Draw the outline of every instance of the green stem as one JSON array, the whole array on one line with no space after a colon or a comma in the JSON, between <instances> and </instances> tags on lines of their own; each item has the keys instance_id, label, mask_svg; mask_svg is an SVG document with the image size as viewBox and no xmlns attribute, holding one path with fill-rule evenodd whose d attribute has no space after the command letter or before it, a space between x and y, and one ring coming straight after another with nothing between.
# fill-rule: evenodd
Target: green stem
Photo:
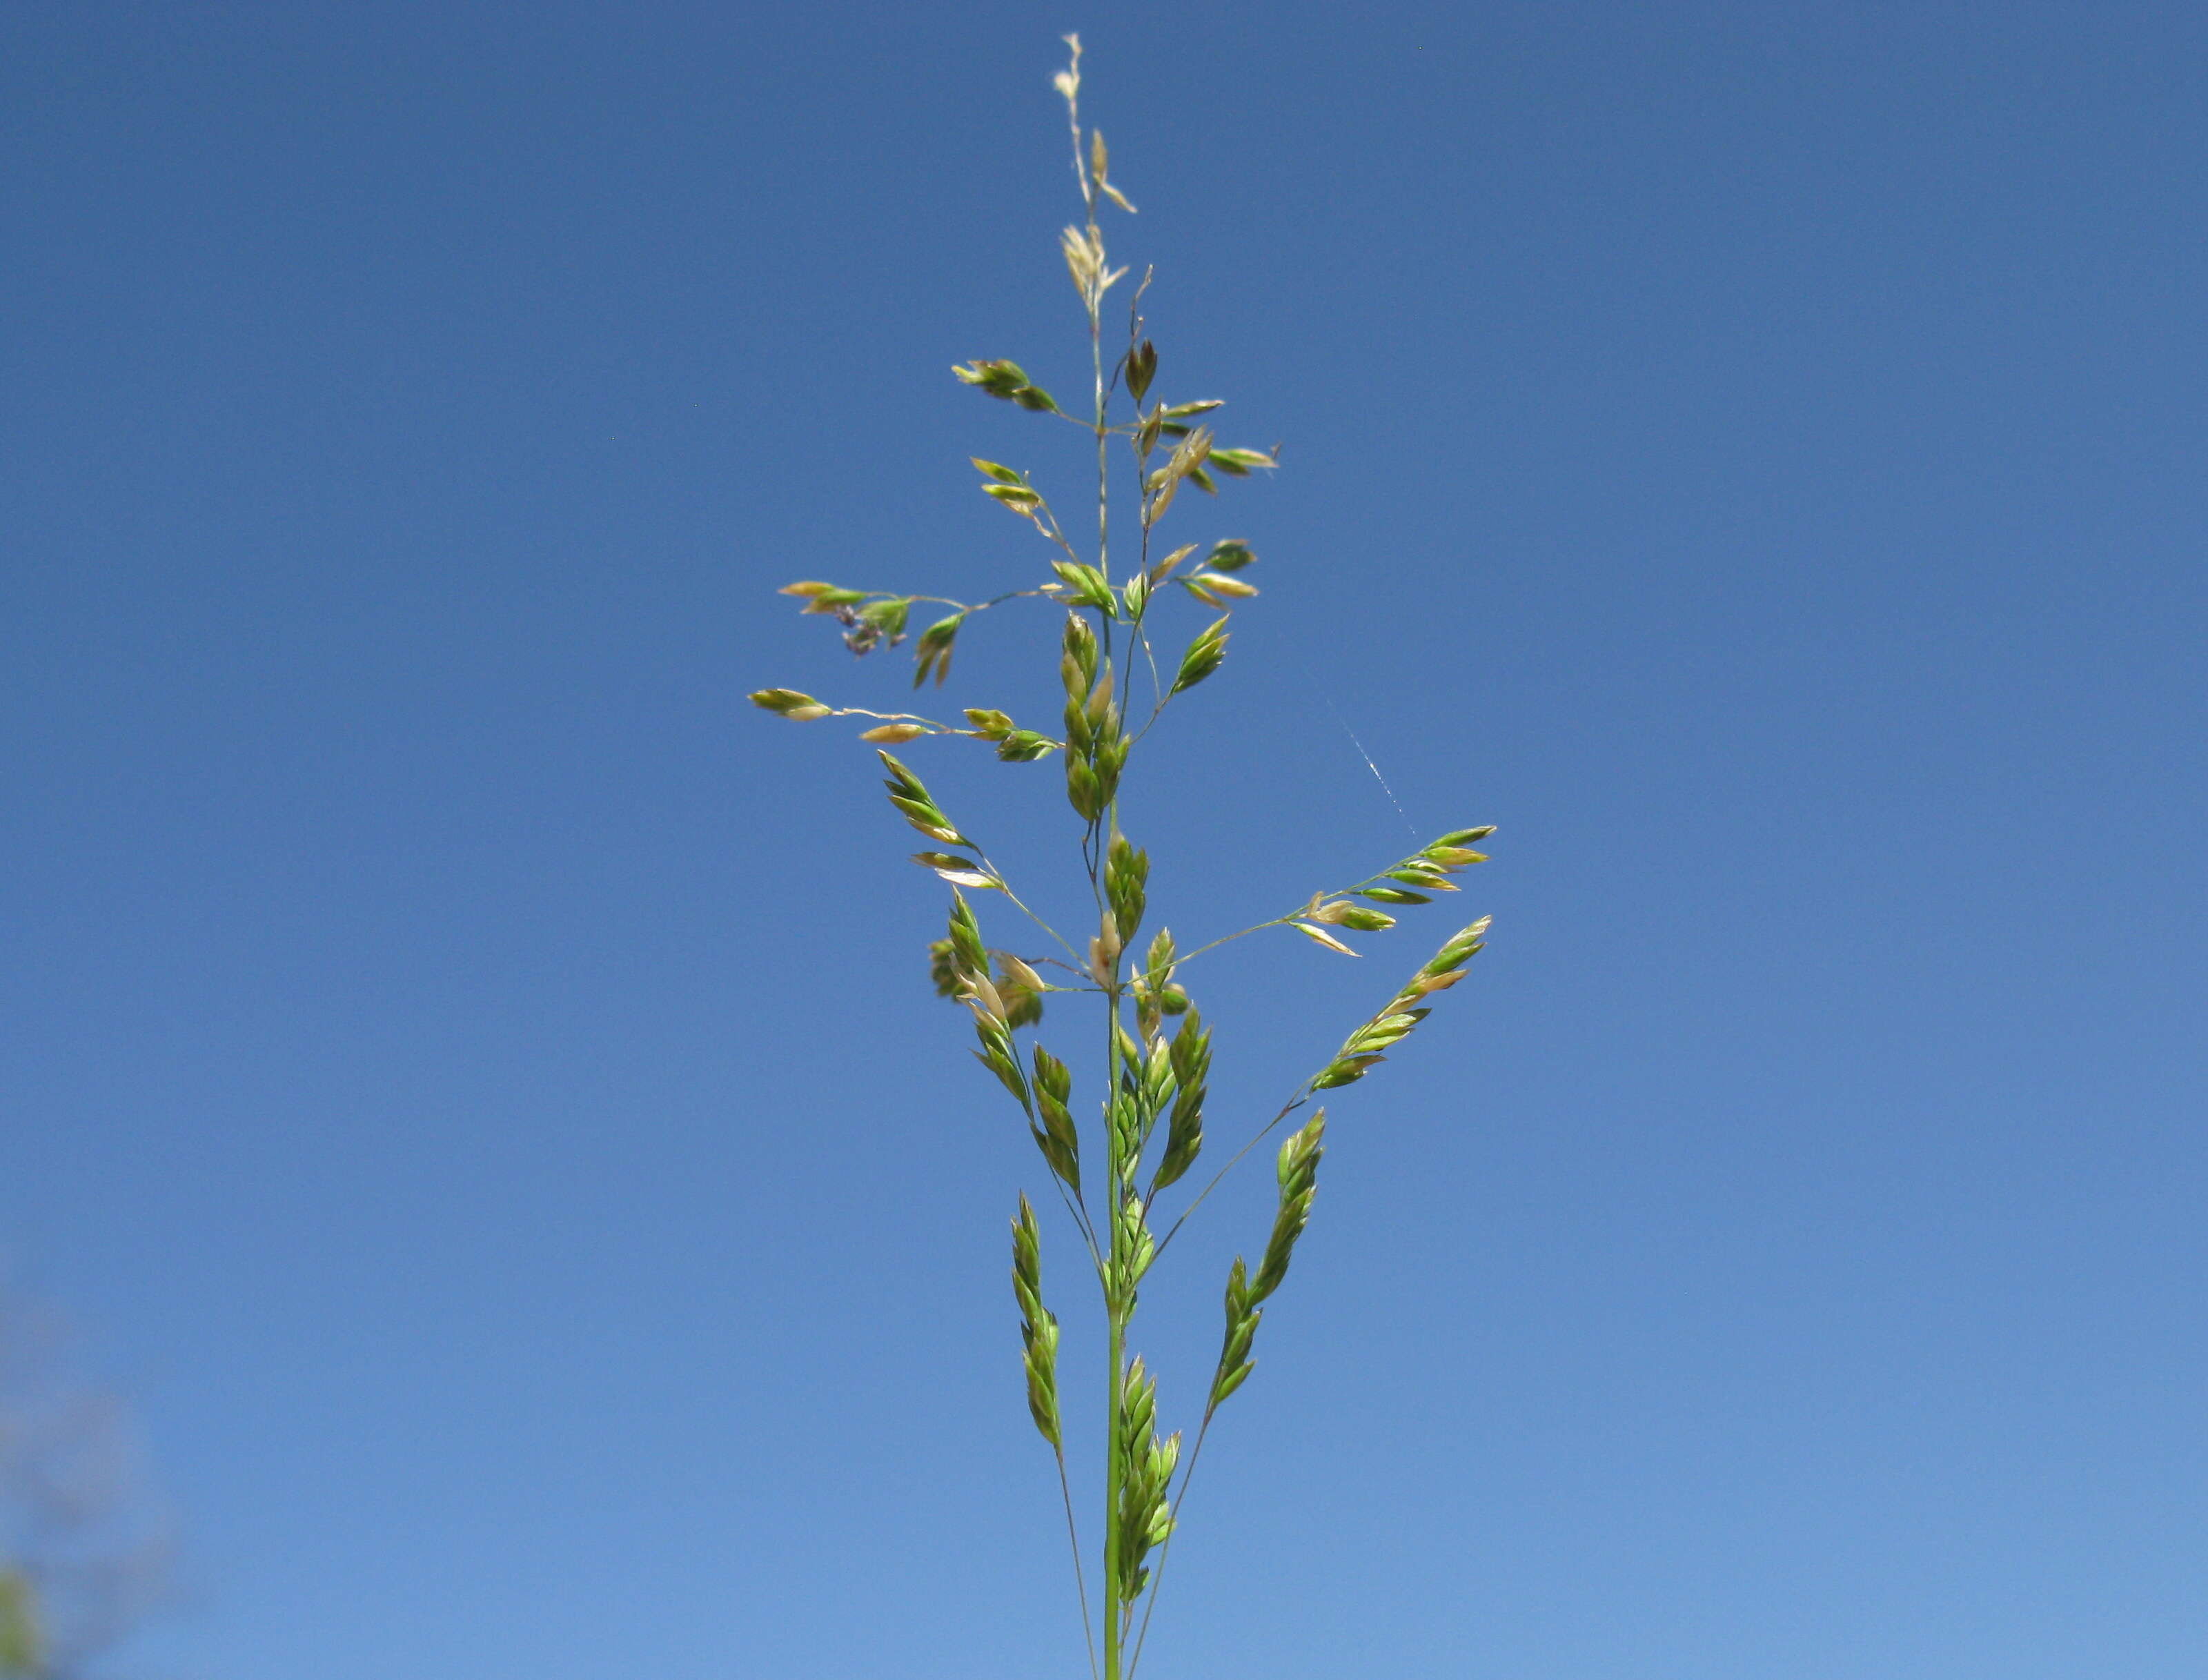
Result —
<instances>
[{"instance_id":1,"label":"green stem","mask_svg":"<svg viewBox=\"0 0 2208 1680\"><path fill-rule=\"evenodd\" d=\"M977 846L973 849L981 861L996 878L1007 900L1023 913L1072 957L1078 962L1078 953L1075 947L1016 895L1005 881L1003 875Z\"/></svg>"},{"instance_id":2,"label":"green stem","mask_svg":"<svg viewBox=\"0 0 2208 1680\"><path fill-rule=\"evenodd\" d=\"M1083 1623L1085 1647L1088 1653L1093 1680L1097 1676L1097 1656L1086 1592L1085 1572L1083 1567L1070 1487L1062 1446L1054 1448Z\"/></svg>"},{"instance_id":3,"label":"green stem","mask_svg":"<svg viewBox=\"0 0 2208 1680\"><path fill-rule=\"evenodd\" d=\"M1104 993L1107 1047L1104 1107L1107 1183L1108 1256L1102 1277L1108 1328L1106 1505L1104 1552L1104 1680L1121 1680L1120 1648L1123 1619L1116 1564L1119 1551L1119 1513L1122 1471L1118 1445L1121 1429L1125 1322L1116 1300L1125 1248L1120 1214L1126 1190L1127 1165L1122 1159L1114 1110L1119 1080L1118 961L1115 957ZM1086 847L1093 888L1100 905L1104 900L1100 825L1090 824Z\"/></svg>"},{"instance_id":4,"label":"green stem","mask_svg":"<svg viewBox=\"0 0 2208 1680\"><path fill-rule=\"evenodd\" d=\"M1107 396L1101 355L1101 324L1097 297L1092 296L1089 307L1095 387L1095 422L1098 469L1098 569L1108 581L1108 452ZM1099 238L1092 198L1088 229L1093 242Z\"/></svg>"},{"instance_id":5,"label":"green stem","mask_svg":"<svg viewBox=\"0 0 2208 1680\"><path fill-rule=\"evenodd\" d=\"M1293 916L1282 916L1247 927L1233 933L1214 939L1184 954L1177 954L1174 962L1176 970L1197 957L1226 944L1267 929L1287 925Z\"/></svg>"},{"instance_id":6,"label":"green stem","mask_svg":"<svg viewBox=\"0 0 2208 1680\"><path fill-rule=\"evenodd\" d=\"M1161 1256L1179 1229L1240 1161L1287 1118L1310 1101L1312 1092L1307 1088L1286 1105L1220 1169L1196 1197L1174 1221L1156 1245L1155 1255Z\"/></svg>"},{"instance_id":7,"label":"green stem","mask_svg":"<svg viewBox=\"0 0 2208 1680\"><path fill-rule=\"evenodd\" d=\"M1101 1277L1103 1263L1095 1239L1092 1223L1089 1218L1084 1201L1077 1202L1065 1185L1053 1173L1053 1180L1071 1217L1083 1237L1094 1266L1097 1268Z\"/></svg>"},{"instance_id":8,"label":"green stem","mask_svg":"<svg viewBox=\"0 0 2208 1680\"><path fill-rule=\"evenodd\" d=\"M1192 961L1197 957L1224 945L1273 927L1287 926L1305 914L1305 907L1300 907L1284 915L1212 940L1189 951L1177 955L1174 964L1177 969ZM1365 889L1389 880L1384 871L1369 876L1349 886L1323 891L1317 897L1322 900L1344 897L1361 891Z\"/></svg>"},{"instance_id":9,"label":"green stem","mask_svg":"<svg viewBox=\"0 0 2208 1680\"><path fill-rule=\"evenodd\" d=\"M1121 1680L1120 1648L1124 1622L1118 1576L1122 1468L1119 1447L1124 1399L1125 1316L1117 1299L1125 1257L1121 1213L1127 1190L1128 1165L1122 1158L1114 1113L1120 1074L1117 959L1105 997L1107 1039L1105 1119L1107 1165L1108 1257L1105 1274L1105 1302L1109 1325L1105 1542L1104 1680Z\"/></svg>"},{"instance_id":10,"label":"green stem","mask_svg":"<svg viewBox=\"0 0 2208 1680\"><path fill-rule=\"evenodd\" d=\"M1116 1567L1119 1542L1119 1466L1117 1449L1122 1400L1121 1366L1124 1352L1124 1327L1116 1311L1112 1311L1109 1337L1109 1389L1107 1418L1107 1517L1105 1545L1104 1680L1123 1680L1120 1662L1121 1613ZM1115 1262L1119 1245L1118 1221L1114 1220L1113 1239Z\"/></svg>"}]
</instances>

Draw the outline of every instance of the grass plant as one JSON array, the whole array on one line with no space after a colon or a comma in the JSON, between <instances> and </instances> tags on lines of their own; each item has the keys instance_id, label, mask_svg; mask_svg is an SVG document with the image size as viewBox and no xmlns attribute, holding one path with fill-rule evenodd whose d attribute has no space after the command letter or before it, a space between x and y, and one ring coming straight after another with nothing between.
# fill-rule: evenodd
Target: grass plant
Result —
<instances>
[{"instance_id":1,"label":"grass plant","mask_svg":"<svg viewBox=\"0 0 2208 1680\"><path fill-rule=\"evenodd\" d=\"M1083 218L1059 239L1086 322L1094 391L1077 413L1063 406L1012 360L976 360L951 370L964 385L1076 431L1068 440L1095 456L1095 527L1060 511L1026 471L976 458L980 491L1038 532L1049 574L976 603L807 579L784 587L807 614L832 619L855 654L912 643L915 688L946 683L960 638L981 615L1017 602L1050 608L1064 707L1057 735L1022 725L1000 709L966 707L960 721L830 704L787 687L753 693L756 705L795 722L856 717L879 754L890 803L929 843L912 859L951 886L948 930L929 951L935 990L970 1011L980 1061L1021 1113L1096 1282L1107 1359L1100 1589L1093 1605L1065 1455L1057 1367L1060 1321L1044 1303L1041 1221L1023 1192L1011 1228L1028 1410L1056 1461L1092 1677L1133 1680L1191 1479L1215 1416L1252 1374L1255 1338L1311 1213L1327 1123L1323 1107L1290 1131L1276 1153L1277 1210L1254 1270L1238 1255L1227 1273L1221 1347L1186 1455L1181 1432L1161 1433L1157 1380L1130 1347L1143 1280L1213 1191L1245 1156L1326 1092L1359 1082L1425 1019L1434 999L1462 980L1489 927L1485 916L1461 928L1311 1071L1208 1179L1190 1179L1206 1149L1206 1095L1213 1041L1185 980L1191 963L1228 941L1279 932L1331 955L1359 955L1349 936L1384 933L1480 861L1487 826L1453 831L1355 883L1317 892L1268 920L1185 950L1161 927L1137 955L1137 934L1149 916L1148 856L1120 828L1120 793L1142 743L1169 709L1222 669L1233 612L1256 597L1251 546L1233 537L1167 546L1161 532L1187 487L1207 493L1277 467L1277 452L1218 443L1213 398L1166 401L1141 307L1151 275L1131 289L1125 344L1107 345L1106 297L1129 272L1112 267L1100 219L1136 209L1113 180L1103 135L1082 125L1080 42L1069 36L1071 60L1054 78L1069 119ZM939 736L981 742L1010 765L1059 760L1096 921L1094 934L1067 938L1040 919L976 838L888 748ZM1085 1010L1097 1081L1083 1101L1069 1065L1039 1041L1047 999L1053 1018ZM1168 615L1192 606L1208 618L1172 662L1155 645ZM975 907L990 903L1024 935L993 945ZM912 634L914 609L947 609Z\"/></svg>"}]
</instances>

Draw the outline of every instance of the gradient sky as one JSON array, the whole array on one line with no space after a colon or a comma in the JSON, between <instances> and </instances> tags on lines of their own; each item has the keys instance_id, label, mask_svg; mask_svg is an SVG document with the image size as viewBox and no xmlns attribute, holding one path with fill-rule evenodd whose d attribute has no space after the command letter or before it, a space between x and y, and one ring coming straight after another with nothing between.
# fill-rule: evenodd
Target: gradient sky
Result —
<instances>
[{"instance_id":1,"label":"gradient sky","mask_svg":"<svg viewBox=\"0 0 2208 1680\"><path fill-rule=\"evenodd\" d=\"M973 491L969 453L1079 485L1078 439L955 385L952 362L1002 355L1073 391L1086 351L1054 237L1074 206L1050 74L1068 27L1089 42L1087 105L1142 215L1111 227L1116 252L1159 268L1148 309L1169 393L1230 398L1228 441L1286 445L1278 478L1182 501L1179 540L1244 536L1262 556L1228 661L1131 770L1125 821L1153 853L1152 915L1190 939L1257 919L1451 826L1501 825L1466 894L1347 962L1283 934L1230 948L1191 983L1218 1029L1211 1135L1228 1142L1469 911L1496 913L1495 943L1412 1045L1336 1104L1313 1227L1205 1457L1144 1673L1156 1680L2163 1680L2208 1669L2208 1153L2202 1133L2208 609L2208 11L2182 4L931 6L15 3L0 15L0 1251L14 1283L75 1321L90 1372L131 1401L183 1540L180 1594L127 1669L160 1680L1070 1680L1083 1666L1048 1459L1024 1417L1004 1221L1042 1169L924 971L944 906L845 724L783 725L742 702L765 682L894 707L903 655L859 663L771 590L799 576L969 597L1041 579L1041 546ZM1178 1423L1209 1371L1226 1261L1263 1243L1269 1174L1256 1162L1166 1259L1138 1322ZM908 757L1048 903L1075 904L1058 777L940 742ZM942 701L1047 716L1055 655L1044 613L973 629ZM1046 1255L1077 1440L1101 1407L1090 1298L1059 1231Z\"/></svg>"}]
</instances>

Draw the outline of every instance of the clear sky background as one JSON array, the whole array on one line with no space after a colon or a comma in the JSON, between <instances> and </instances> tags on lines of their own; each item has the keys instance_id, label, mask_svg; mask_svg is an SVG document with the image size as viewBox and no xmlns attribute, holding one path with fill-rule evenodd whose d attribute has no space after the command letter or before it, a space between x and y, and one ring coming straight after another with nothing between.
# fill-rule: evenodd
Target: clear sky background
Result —
<instances>
[{"instance_id":1,"label":"clear sky background","mask_svg":"<svg viewBox=\"0 0 2208 1680\"><path fill-rule=\"evenodd\" d=\"M2208 11L2175 3L1164 6L17 3L0 15L0 1245L14 1280L77 1322L93 1372L131 1399L183 1534L183 1593L129 1667L160 1680L1065 1679L1083 1671L1048 1459L1023 1413L1004 1221L1041 1167L924 973L944 904L845 725L787 726L742 702L765 682L894 706L903 656L859 663L771 590L799 576L970 597L1041 579L1041 545L973 491L969 453L1081 483L1078 439L955 385L953 361L1005 355L1069 392L1086 353L1054 237L1074 206L1051 72L1070 27L1090 46L1086 102L1140 211L1114 249L1148 263L1164 390L1231 399L1229 441L1286 445L1280 475L1176 510L1184 537L1246 537L1262 555L1227 664L1136 766L1125 820L1155 855L1151 914L1189 939L1255 920L1409 845L1353 729L1419 831L1501 825L1466 894L1349 963L1281 933L1191 975L1218 1033L1212 1136L1234 1135L1470 910L1497 914L1495 944L1405 1053L1337 1103L1313 1227L1204 1461L1145 1671L1158 1680L2159 1680L2208 1668L2208 1154L2203 1135ZM1263 1240L1262 1164L1167 1256L1138 1334L1183 1423L1215 1355L1225 1263ZM1050 903L1075 904L1057 772L923 742L910 759ZM945 701L1047 716L1050 630L1008 613L970 632ZM1095 1425L1094 1311L1061 1233L1047 1252L1077 1437Z\"/></svg>"}]
</instances>

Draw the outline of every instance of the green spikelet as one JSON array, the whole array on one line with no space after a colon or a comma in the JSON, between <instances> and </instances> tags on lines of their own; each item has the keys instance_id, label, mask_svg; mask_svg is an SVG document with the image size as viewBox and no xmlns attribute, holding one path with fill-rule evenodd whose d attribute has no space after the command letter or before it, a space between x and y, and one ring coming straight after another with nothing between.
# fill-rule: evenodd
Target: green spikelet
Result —
<instances>
[{"instance_id":1,"label":"green spikelet","mask_svg":"<svg viewBox=\"0 0 2208 1680\"><path fill-rule=\"evenodd\" d=\"M1017 1215L1012 1222L1014 1289L1021 1311L1024 1368L1029 1412L1041 1435L1056 1450L1062 1445L1055 1371L1055 1359L1059 1332L1057 1319L1041 1305L1039 1230L1031 1205L1023 1193Z\"/></svg>"}]
</instances>

